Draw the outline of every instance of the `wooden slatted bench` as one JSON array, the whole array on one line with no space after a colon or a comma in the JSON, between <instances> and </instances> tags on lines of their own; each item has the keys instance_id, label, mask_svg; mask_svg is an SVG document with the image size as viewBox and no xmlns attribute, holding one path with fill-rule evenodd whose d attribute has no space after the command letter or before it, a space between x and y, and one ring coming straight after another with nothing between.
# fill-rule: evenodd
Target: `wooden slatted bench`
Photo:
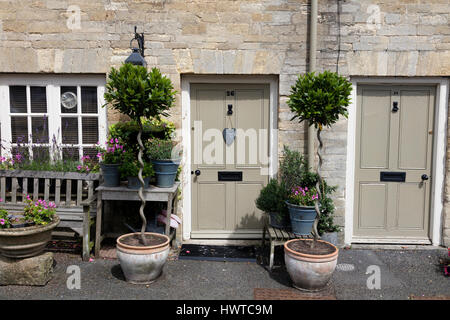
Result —
<instances>
[{"instance_id":1,"label":"wooden slatted bench","mask_svg":"<svg viewBox=\"0 0 450 320\"><path fill-rule=\"evenodd\" d=\"M25 205L26 196L29 195L34 201L42 199L56 203L56 213L60 218L60 222L57 228L70 228L82 237L82 256L85 261L89 259L90 225L91 218L96 216L96 208L94 205L96 198L96 190L100 181L100 173L94 173L61 172L47 171L10 170L0 170L0 196L2 200L0 207L12 212L22 212Z\"/></svg>"},{"instance_id":2,"label":"wooden slatted bench","mask_svg":"<svg viewBox=\"0 0 450 320\"><path fill-rule=\"evenodd\" d=\"M270 226L268 223L265 223L263 230L262 241L262 247L265 248L266 237L266 233L269 237L270 250L269 265L269 269L272 273L274 262L274 256L275 246L284 245L285 242L289 240L298 238L301 239L311 239L313 235L297 236L291 232L281 229Z\"/></svg>"}]
</instances>

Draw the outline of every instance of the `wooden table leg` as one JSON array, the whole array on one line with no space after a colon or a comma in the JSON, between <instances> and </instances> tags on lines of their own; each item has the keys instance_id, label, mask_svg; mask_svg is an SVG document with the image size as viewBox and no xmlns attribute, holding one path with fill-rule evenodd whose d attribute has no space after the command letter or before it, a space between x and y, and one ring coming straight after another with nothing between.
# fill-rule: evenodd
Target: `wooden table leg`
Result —
<instances>
[{"instance_id":1,"label":"wooden table leg","mask_svg":"<svg viewBox=\"0 0 450 320\"><path fill-rule=\"evenodd\" d=\"M102 198L101 191L98 191L97 200L97 208L96 225L95 246L95 258L99 258L100 249L102 237L101 231L102 217Z\"/></svg>"},{"instance_id":2,"label":"wooden table leg","mask_svg":"<svg viewBox=\"0 0 450 320\"><path fill-rule=\"evenodd\" d=\"M169 236L170 238L170 226L172 210L172 206L173 194L169 194L167 205L167 215L166 220L165 235Z\"/></svg>"}]
</instances>

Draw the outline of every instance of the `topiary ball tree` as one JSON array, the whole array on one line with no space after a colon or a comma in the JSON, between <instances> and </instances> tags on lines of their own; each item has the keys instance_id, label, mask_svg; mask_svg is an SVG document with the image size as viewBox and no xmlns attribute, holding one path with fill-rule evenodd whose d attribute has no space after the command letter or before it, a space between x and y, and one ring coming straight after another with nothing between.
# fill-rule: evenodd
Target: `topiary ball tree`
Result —
<instances>
[{"instance_id":1,"label":"topiary ball tree","mask_svg":"<svg viewBox=\"0 0 450 320\"><path fill-rule=\"evenodd\" d=\"M307 121L309 126L313 125L317 130L317 137L319 144L317 151L317 155L319 160L317 170L318 179L316 185L319 194L319 198L323 196L321 190L322 181L321 172L323 143L321 137L321 132L324 127L330 127L337 122L340 116L347 118L348 115L347 108L350 102L351 84L346 78L341 76L336 73L327 71L317 74L314 72L307 73L299 76L294 86L291 87L291 93L287 103L294 115L291 120L297 120L300 122ZM317 216L313 226L313 230L314 240L317 241L319 237L317 226L320 218L319 199L315 199L315 208ZM315 245L313 240L312 245Z\"/></svg>"},{"instance_id":2,"label":"topiary ball tree","mask_svg":"<svg viewBox=\"0 0 450 320\"><path fill-rule=\"evenodd\" d=\"M142 220L141 237L143 244L147 244L144 234L147 223L144 213L145 201L143 194L144 185L145 185L142 175L144 164L142 157L144 153L144 146L141 138L143 129L141 117L150 119L153 118L160 119L161 116L169 116L168 111L174 104L176 92L173 90L173 86L170 79L162 75L158 69L154 68L149 72L145 67L126 63L121 66L119 70L112 68L108 76L108 80L106 86L105 99L110 108L128 116L133 120L137 121L139 128L137 139L139 147L138 160L140 167L138 175L141 185L138 193L141 200L140 215Z\"/></svg>"}]
</instances>

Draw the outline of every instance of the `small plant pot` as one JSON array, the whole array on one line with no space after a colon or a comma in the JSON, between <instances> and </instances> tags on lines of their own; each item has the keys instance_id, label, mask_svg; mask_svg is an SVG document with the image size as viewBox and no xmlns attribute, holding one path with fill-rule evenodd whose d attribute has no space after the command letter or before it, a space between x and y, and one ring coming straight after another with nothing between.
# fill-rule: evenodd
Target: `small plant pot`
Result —
<instances>
[{"instance_id":1,"label":"small plant pot","mask_svg":"<svg viewBox=\"0 0 450 320\"><path fill-rule=\"evenodd\" d=\"M290 224L290 219L288 215L280 215L279 213L275 212L270 212L268 213L269 217L269 222L272 227L282 229L286 229L284 230L290 229L291 225Z\"/></svg>"},{"instance_id":2,"label":"small plant pot","mask_svg":"<svg viewBox=\"0 0 450 320\"><path fill-rule=\"evenodd\" d=\"M295 242L302 241L306 245L302 247L308 247L313 240L297 239L287 241L284 245L285 259L286 268L295 288L306 291L320 291L326 288L336 267L339 249L337 247L325 241L318 240L322 247L328 248L327 253L321 254L316 254L309 252L310 250L306 249L302 251L294 250L292 244Z\"/></svg>"},{"instance_id":3,"label":"small plant pot","mask_svg":"<svg viewBox=\"0 0 450 320\"><path fill-rule=\"evenodd\" d=\"M138 190L141 186L141 184L138 178L139 177L127 177L128 183L127 187L130 189ZM144 177L144 184L145 182L144 188L148 188L149 186L150 177L146 177L145 179Z\"/></svg>"},{"instance_id":4,"label":"small plant pot","mask_svg":"<svg viewBox=\"0 0 450 320\"><path fill-rule=\"evenodd\" d=\"M43 252L47 244L51 239L51 231L57 226L60 221L59 216L54 216L54 220L50 223L46 225L34 225L29 227L17 228L0 229L0 255L6 257L19 259L31 257L38 255Z\"/></svg>"},{"instance_id":5,"label":"small plant pot","mask_svg":"<svg viewBox=\"0 0 450 320\"><path fill-rule=\"evenodd\" d=\"M120 184L120 175L119 168L120 164L105 164L101 163L100 165L102 173L103 179L103 185L107 187L118 187Z\"/></svg>"},{"instance_id":6,"label":"small plant pot","mask_svg":"<svg viewBox=\"0 0 450 320\"><path fill-rule=\"evenodd\" d=\"M174 184L180 162L176 160L152 160L153 168L155 172L156 180L156 186L162 188L171 188Z\"/></svg>"},{"instance_id":7,"label":"small plant pot","mask_svg":"<svg viewBox=\"0 0 450 320\"><path fill-rule=\"evenodd\" d=\"M291 204L286 201L287 206L288 206L291 223L292 232L296 235L307 235L311 234L312 228L317 215L316 211L314 206L299 206Z\"/></svg>"},{"instance_id":8,"label":"small plant pot","mask_svg":"<svg viewBox=\"0 0 450 320\"><path fill-rule=\"evenodd\" d=\"M156 241L152 242L156 244L146 246L134 244L126 244L135 241L140 235L140 233L133 233L120 236L117 240L117 256L127 282L135 284L149 284L156 280L161 274L169 253L170 247L170 239L165 235L157 233L145 232L146 237L153 237Z\"/></svg>"}]
</instances>

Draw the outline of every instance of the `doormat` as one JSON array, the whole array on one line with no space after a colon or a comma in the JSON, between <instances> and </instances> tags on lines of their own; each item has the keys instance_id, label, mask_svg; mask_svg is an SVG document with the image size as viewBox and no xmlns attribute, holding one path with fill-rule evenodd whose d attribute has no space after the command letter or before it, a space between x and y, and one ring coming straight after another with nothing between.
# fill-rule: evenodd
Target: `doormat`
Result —
<instances>
[{"instance_id":1,"label":"doormat","mask_svg":"<svg viewBox=\"0 0 450 320\"><path fill-rule=\"evenodd\" d=\"M336 300L334 290L330 285L330 287L320 292L303 292L296 289L282 289L260 288L254 288L254 300Z\"/></svg>"},{"instance_id":2,"label":"doormat","mask_svg":"<svg viewBox=\"0 0 450 320\"><path fill-rule=\"evenodd\" d=\"M254 246L215 246L205 245L183 244L180 251L178 259L181 260L198 260L217 261L240 262L256 262L256 252Z\"/></svg>"},{"instance_id":3,"label":"doormat","mask_svg":"<svg viewBox=\"0 0 450 320\"><path fill-rule=\"evenodd\" d=\"M46 251L52 252L71 253L77 253L75 254L81 253L82 249L81 243L78 241L71 241L57 240L53 240L49 242L48 242L46 246Z\"/></svg>"}]
</instances>

